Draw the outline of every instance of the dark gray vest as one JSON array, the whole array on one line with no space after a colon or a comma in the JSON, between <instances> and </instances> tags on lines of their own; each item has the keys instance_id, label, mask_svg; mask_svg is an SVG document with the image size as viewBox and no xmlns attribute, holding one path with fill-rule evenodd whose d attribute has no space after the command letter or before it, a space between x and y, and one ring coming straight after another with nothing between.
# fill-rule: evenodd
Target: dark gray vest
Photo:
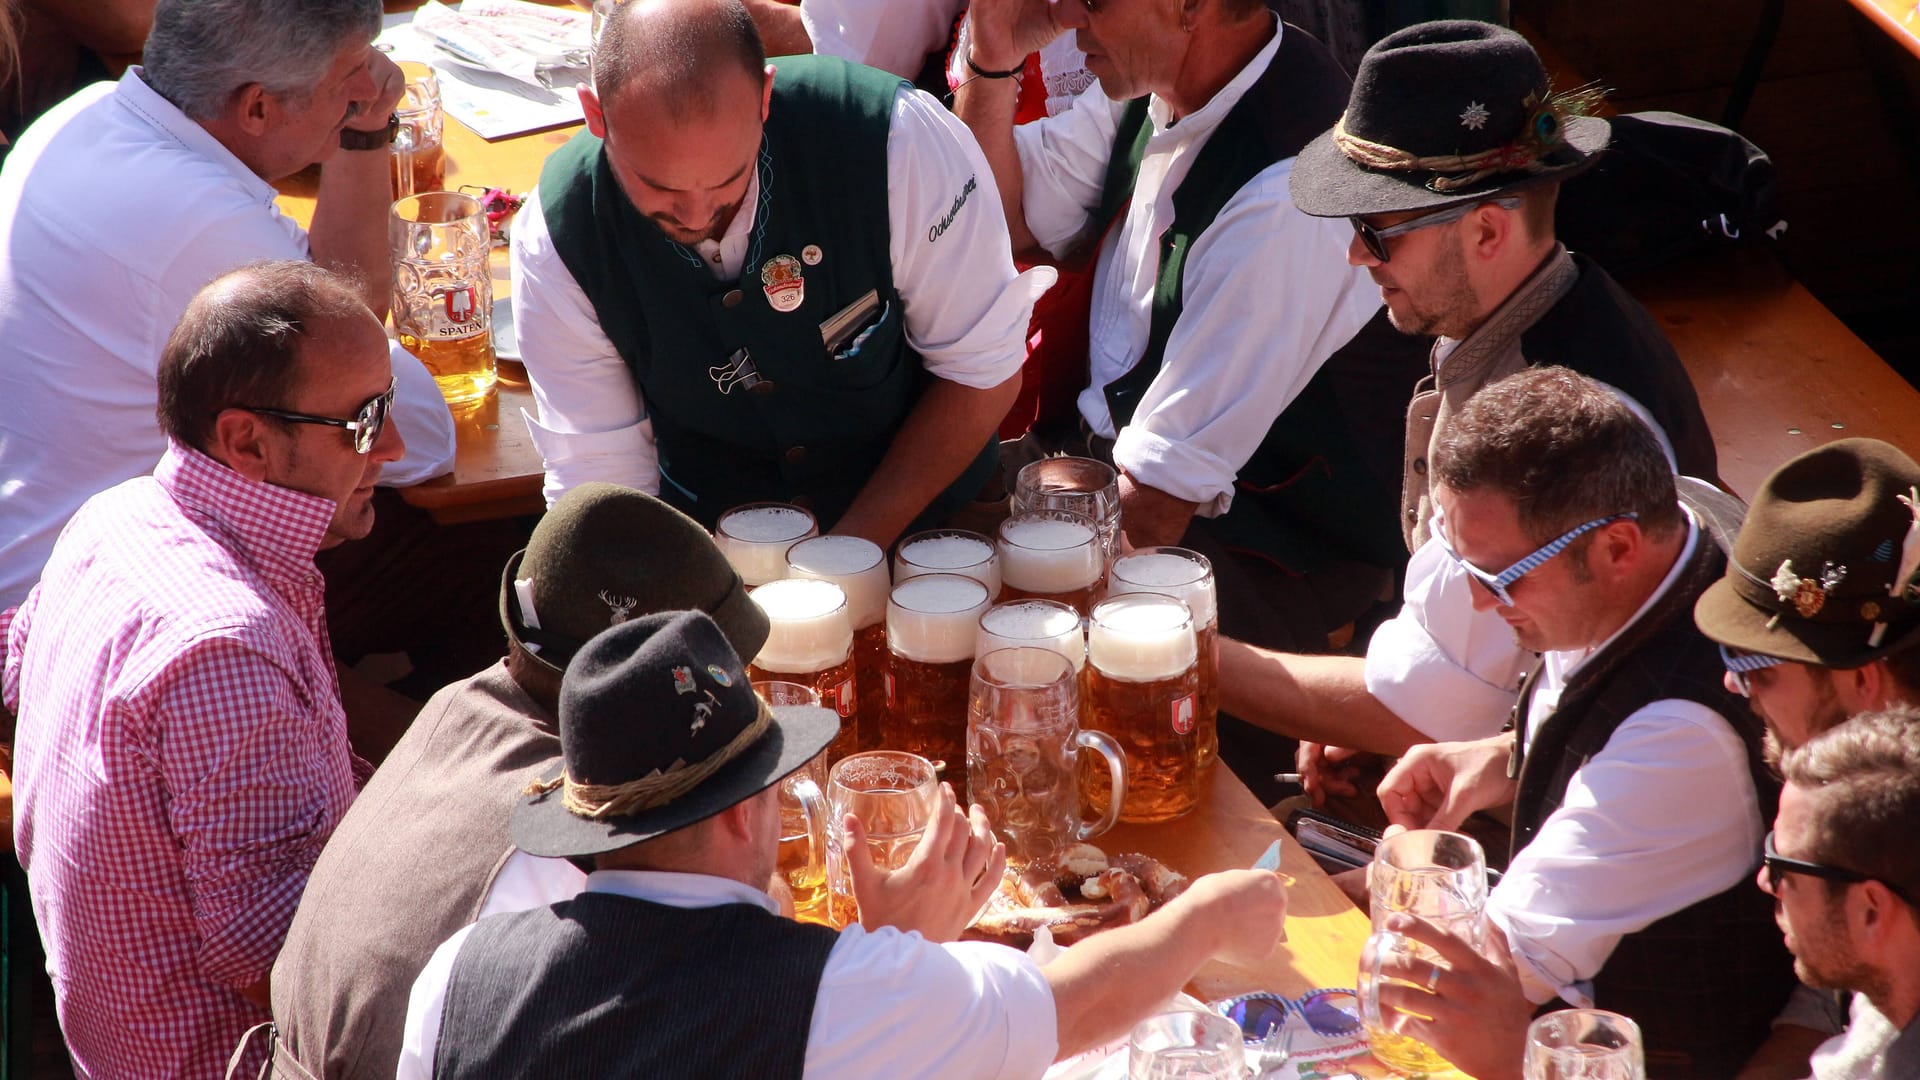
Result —
<instances>
[{"instance_id":1,"label":"dark gray vest","mask_svg":"<svg viewBox=\"0 0 1920 1080\"><path fill-rule=\"evenodd\" d=\"M752 904L732 903L703 909L680 909L610 894L587 892L570 901L478 922L459 952L450 975L434 1067L435 1080L508 1077L801 1077L815 997L837 931L784 919Z\"/></svg>"},{"instance_id":2,"label":"dark gray vest","mask_svg":"<svg viewBox=\"0 0 1920 1080\"><path fill-rule=\"evenodd\" d=\"M1730 888L1622 938L1593 982L1597 1006L1633 1016L1643 1029L1650 1075L1680 1078L1730 1076L1766 1035L1793 982L1792 964L1772 917L1773 901L1745 877ZM1691 612L1700 593L1725 572L1725 555L1705 530L1676 585L1609 647L1590 659L1569 681L1555 710L1542 724L1520 764L1514 814L1512 851L1523 848L1564 798L1572 773L1602 750L1616 729L1635 711L1659 699L1696 701L1721 716L1743 741L1762 819L1770 821L1777 808L1779 783L1765 767L1761 752L1761 725L1742 700L1725 690L1718 648L1695 628ZM1523 687L1515 718L1526 717L1538 672Z\"/></svg>"}]
</instances>

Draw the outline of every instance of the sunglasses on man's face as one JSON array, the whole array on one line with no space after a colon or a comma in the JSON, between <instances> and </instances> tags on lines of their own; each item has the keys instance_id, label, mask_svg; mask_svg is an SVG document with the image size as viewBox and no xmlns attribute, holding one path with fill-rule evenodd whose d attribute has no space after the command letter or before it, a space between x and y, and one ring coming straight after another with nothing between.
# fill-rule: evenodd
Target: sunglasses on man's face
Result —
<instances>
[{"instance_id":1,"label":"sunglasses on man's face","mask_svg":"<svg viewBox=\"0 0 1920 1080\"><path fill-rule=\"evenodd\" d=\"M1517 208L1522 200L1516 196L1504 196L1491 199L1474 201L1448 207L1389 226L1375 228L1358 215L1349 218L1352 227L1370 254L1383 265L1391 260L1386 241L1412 232L1461 220L1474 210L1483 205L1494 205L1510 211Z\"/></svg>"},{"instance_id":2,"label":"sunglasses on man's face","mask_svg":"<svg viewBox=\"0 0 1920 1080\"><path fill-rule=\"evenodd\" d=\"M1769 830L1763 841L1763 862L1767 871L1769 893L1777 895L1781 878L1788 873L1797 874L1850 884L1878 881L1898 898L1910 906L1920 907L1903 889L1892 883L1855 870L1783 856L1777 850L1775 843L1775 831Z\"/></svg>"},{"instance_id":3,"label":"sunglasses on man's face","mask_svg":"<svg viewBox=\"0 0 1920 1080\"><path fill-rule=\"evenodd\" d=\"M1480 569L1459 555L1441 530L1433 530L1433 537L1443 550L1457 565L1489 591L1502 606L1513 607L1514 603L1510 590L1520 579L1558 555L1582 535L1619 520L1637 520L1637 512L1625 512L1595 519L1574 527L1497 574Z\"/></svg>"},{"instance_id":4,"label":"sunglasses on man's face","mask_svg":"<svg viewBox=\"0 0 1920 1080\"><path fill-rule=\"evenodd\" d=\"M1786 662L1780 658L1719 645L1719 651L1723 664L1733 684L1742 696L1751 697L1750 673L1778 666Z\"/></svg>"},{"instance_id":5,"label":"sunglasses on man's face","mask_svg":"<svg viewBox=\"0 0 1920 1080\"><path fill-rule=\"evenodd\" d=\"M352 434L355 452L364 455L369 453L381 434L387 421L395 395L396 381L391 379L387 390L361 404L351 419L342 419L261 407L234 406L242 410L290 422L340 427Z\"/></svg>"}]
</instances>

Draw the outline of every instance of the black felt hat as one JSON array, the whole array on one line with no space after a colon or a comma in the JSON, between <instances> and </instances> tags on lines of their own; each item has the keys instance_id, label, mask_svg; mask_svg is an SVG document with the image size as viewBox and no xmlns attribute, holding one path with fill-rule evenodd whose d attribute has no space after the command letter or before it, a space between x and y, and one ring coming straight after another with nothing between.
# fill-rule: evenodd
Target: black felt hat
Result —
<instances>
[{"instance_id":1,"label":"black felt hat","mask_svg":"<svg viewBox=\"0 0 1920 1080\"><path fill-rule=\"evenodd\" d=\"M1423 23L1390 34L1370 48L1361 60L1346 112L1334 128L1316 138L1299 153L1290 175L1291 200L1305 213L1326 218L1417 210L1467 200L1481 200L1527 184L1566 177L1590 165L1609 140L1609 126L1603 119L1574 115L1591 94L1550 95L1545 69L1529 43L1519 33L1488 23L1461 20Z\"/></svg>"},{"instance_id":2,"label":"black felt hat","mask_svg":"<svg viewBox=\"0 0 1920 1080\"><path fill-rule=\"evenodd\" d=\"M1770 476L1755 497L1731 553L1726 577L1710 586L1696 603L1695 621L1703 633L1724 645L1793 661L1835 668L1854 668L1894 651L1920 645L1920 594L1914 581L1920 562L1920 466L1899 450L1878 440L1846 438L1797 456Z\"/></svg>"},{"instance_id":3,"label":"black felt hat","mask_svg":"<svg viewBox=\"0 0 1920 1080\"><path fill-rule=\"evenodd\" d=\"M591 856L634 845L708 818L770 787L817 756L839 732L840 722L833 710L802 706L771 708L753 691L744 665L711 618L699 611L646 615L610 628L587 642L565 672L558 706L564 775L515 807L510 828L515 845L534 855L557 857Z\"/></svg>"},{"instance_id":4,"label":"black felt hat","mask_svg":"<svg viewBox=\"0 0 1920 1080\"><path fill-rule=\"evenodd\" d=\"M600 631L639 615L662 611L701 610L711 615L740 655L756 656L770 631L765 613L749 599L740 579L702 526L660 500L630 488L595 481L567 491L535 526L527 548L510 557L503 574L499 609L507 637L555 675L560 674L583 643Z\"/></svg>"}]
</instances>

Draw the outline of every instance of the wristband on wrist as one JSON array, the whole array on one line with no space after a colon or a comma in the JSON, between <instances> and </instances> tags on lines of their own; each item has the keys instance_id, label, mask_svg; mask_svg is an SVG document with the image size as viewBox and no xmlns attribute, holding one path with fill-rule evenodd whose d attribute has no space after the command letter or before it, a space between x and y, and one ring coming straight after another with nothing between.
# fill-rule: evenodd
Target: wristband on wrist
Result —
<instances>
[{"instance_id":1,"label":"wristband on wrist","mask_svg":"<svg viewBox=\"0 0 1920 1080\"><path fill-rule=\"evenodd\" d=\"M1018 76L1024 68L1024 63L1011 69L1000 71L989 70L981 68L974 60L969 47L965 61L968 68L978 77L988 79L1008 79Z\"/></svg>"}]
</instances>

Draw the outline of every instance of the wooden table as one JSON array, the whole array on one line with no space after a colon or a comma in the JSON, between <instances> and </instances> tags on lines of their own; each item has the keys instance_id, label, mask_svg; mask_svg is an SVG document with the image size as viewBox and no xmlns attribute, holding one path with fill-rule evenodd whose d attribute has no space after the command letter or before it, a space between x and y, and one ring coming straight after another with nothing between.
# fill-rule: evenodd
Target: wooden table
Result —
<instances>
[{"instance_id":1,"label":"wooden table","mask_svg":"<svg viewBox=\"0 0 1920 1080\"><path fill-rule=\"evenodd\" d=\"M1920 0L1851 0L1852 4L1878 26L1915 56L1920 58Z\"/></svg>"},{"instance_id":2,"label":"wooden table","mask_svg":"<svg viewBox=\"0 0 1920 1080\"><path fill-rule=\"evenodd\" d=\"M1121 825L1094 842L1111 853L1138 851L1152 856L1191 877L1219 870L1250 867L1274 840L1284 837L1282 870L1294 879L1289 891L1287 939L1263 964L1245 967L1215 962L1203 969L1188 988L1198 998L1214 1000L1255 990L1272 990L1291 997L1313 988L1354 986L1360 951L1371 928L1367 919L1228 768L1211 768L1199 808L1184 818L1155 825Z\"/></svg>"}]
</instances>

